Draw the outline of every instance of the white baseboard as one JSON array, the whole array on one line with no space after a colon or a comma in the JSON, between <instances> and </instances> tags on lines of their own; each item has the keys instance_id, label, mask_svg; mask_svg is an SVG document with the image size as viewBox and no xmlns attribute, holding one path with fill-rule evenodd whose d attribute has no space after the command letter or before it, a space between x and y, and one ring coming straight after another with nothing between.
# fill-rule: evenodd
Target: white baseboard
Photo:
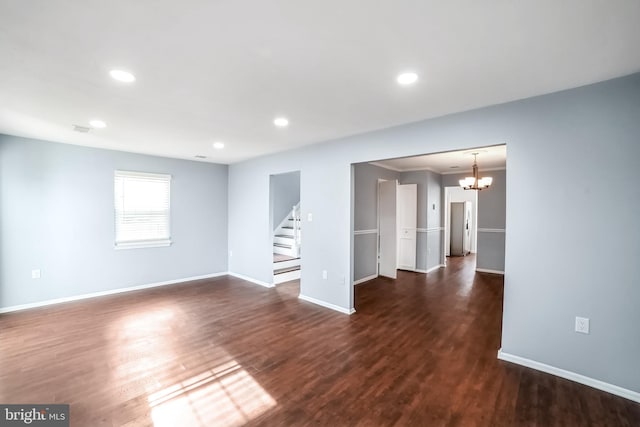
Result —
<instances>
[{"instance_id":1,"label":"white baseboard","mask_svg":"<svg viewBox=\"0 0 640 427\"><path fill-rule=\"evenodd\" d=\"M38 302L0 308L0 313L5 313L40 307L75 301L92 298L116 294L157 287L177 284L181 284L197 280L205 279L227 275L227 272L218 272L220 273L215 273L179 279L135 286L91 293L42 301Z\"/></svg>"},{"instance_id":2,"label":"white baseboard","mask_svg":"<svg viewBox=\"0 0 640 427\"><path fill-rule=\"evenodd\" d=\"M640 403L640 393L579 374L539 362L504 352L500 349L497 354L498 359L506 361L544 372L579 383L634 401Z\"/></svg>"},{"instance_id":3,"label":"white baseboard","mask_svg":"<svg viewBox=\"0 0 640 427\"><path fill-rule=\"evenodd\" d=\"M435 271L441 268L446 267L444 265L440 264L441 265L437 265L431 268L426 270L426 272L427 274L431 272Z\"/></svg>"},{"instance_id":4,"label":"white baseboard","mask_svg":"<svg viewBox=\"0 0 640 427\"><path fill-rule=\"evenodd\" d=\"M320 300L301 294L299 294L298 298L305 301L327 308L337 311L341 313L350 315L354 313L356 309L352 308L350 310L340 306L333 304Z\"/></svg>"},{"instance_id":5,"label":"white baseboard","mask_svg":"<svg viewBox=\"0 0 640 427\"><path fill-rule=\"evenodd\" d=\"M427 274L437 270L446 266L442 264L438 265L437 265L427 270L422 270L418 269L414 270L415 272L420 273Z\"/></svg>"},{"instance_id":6,"label":"white baseboard","mask_svg":"<svg viewBox=\"0 0 640 427\"><path fill-rule=\"evenodd\" d=\"M495 274L504 275L504 271L488 269L478 268L476 268L476 272L487 273Z\"/></svg>"},{"instance_id":7,"label":"white baseboard","mask_svg":"<svg viewBox=\"0 0 640 427\"><path fill-rule=\"evenodd\" d=\"M268 288L272 288L276 286L272 283L270 283L262 281L240 274L231 272L227 272L228 275L259 285Z\"/></svg>"},{"instance_id":8,"label":"white baseboard","mask_svg":"<svg viewBox=\"0 0 640 427\"><path fill-rule=\"evenodd\" d=\"M372 280L378 277L378 276L379 275L375 274L354 281L354 285L358 285L365 282Z\"/></svg>"}]
</instances>

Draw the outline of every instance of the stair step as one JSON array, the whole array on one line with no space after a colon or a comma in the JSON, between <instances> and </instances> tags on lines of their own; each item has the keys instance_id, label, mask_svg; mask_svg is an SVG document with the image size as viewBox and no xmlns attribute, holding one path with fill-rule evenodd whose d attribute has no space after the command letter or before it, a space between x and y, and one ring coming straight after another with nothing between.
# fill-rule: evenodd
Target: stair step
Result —
<instances>
[{"instance_id":1,"label":"stair step","mask_svg":"<svg viewBox=\"0 0 640 427\"><path fill-rule=\"evenodd\" d=\"M273 237L277 237L289 239L294 239L294 236L288 235L278 234Z\"/></svg>"},{"instance_id":2,"label":"stair step","mask_svg":"<svg viewBox=\"0 0 640 427\"><path fill-rule=\"evenodd\" d=\"M284 255L274 254L274 259L273 263L276 264L278 263L291 261L300 260L300 257L292 257Z\"/></svg>"},{"instance_id":3,"label":"stair step","mask_svg":"<svg viewBox=\"0 0 640 427\"><path fill-rule=\"evenodd\" d=\"M293 227L289 226L284 226L280 228L285 229L289 229L293 230Z\"/></svg>"},{"instance_id":4,"label":"stair step","mask_svg":"<svg viewBox=\"0 0 640 427\"><path fill-rule=\"evenodd\" d=\"M295 271L285 272L287 273L278 274L273 276L273 283L276 285L282 283L283 283L294 280L299 280L301 276L301 271L299 270L293 270Z\"/></svg>"},{"instance_id":5,"label":"stair step","mask_svg":"<svg viewBox=\"0 0 640 427\"><path fill-rule=\"evenodd\" d=\"M301 262L300 258L292 258L283 260L275 262L274 260L272 267L274 272L282 269L295 267L299 268L301 264Z\"/></svg>"},{"instance_id":6,"label":"stair step","mask_svg":"<svg viewBox=\"0 0 640 427\"><path fill-rule=\"evenodd\" d=\"M290 245L279 243L274 243L273 245L277 247L283 248L290 249L293 247Z\"/></svg>"},{"instance_id":7,"label":"stair step","mask_svg":"<svg viewBox=\"0 0 640 427\"><path fill-rule=\"evenodd\" d=\"M300 270L300 266L298 265L299 266L294 266L280 269L274 270L274 275L277 275L286 273L294 271Z\"/></svg>"}]
</instances>

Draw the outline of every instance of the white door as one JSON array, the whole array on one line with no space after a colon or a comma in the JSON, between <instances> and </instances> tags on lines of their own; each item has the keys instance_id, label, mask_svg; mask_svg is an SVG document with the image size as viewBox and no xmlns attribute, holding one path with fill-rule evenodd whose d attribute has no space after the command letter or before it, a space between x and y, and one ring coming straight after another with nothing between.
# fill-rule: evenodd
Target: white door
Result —
<instances>
[{"instance_id":1,"label":"white door","mask_svg":"<svg viewBox=\"0 0 640 427\"><path fill-rule=\"evenodd\" d=\"M378 186L378 203L379 237L379 275L395 279L397 266L396 253L396 193L397 181L381 181Z\"/></svg>"},{"instance_id":2,"label":"white door","mask_svg":"<svg viewBox=\"0 0 640 427\"><path fill-rule=\"evenodd\" d=\"M417 202L417 184L398 185L398 203L397 210L398 232L398 268L401 269L414 271L416 267Z\"/></svg>"}]
</instances>

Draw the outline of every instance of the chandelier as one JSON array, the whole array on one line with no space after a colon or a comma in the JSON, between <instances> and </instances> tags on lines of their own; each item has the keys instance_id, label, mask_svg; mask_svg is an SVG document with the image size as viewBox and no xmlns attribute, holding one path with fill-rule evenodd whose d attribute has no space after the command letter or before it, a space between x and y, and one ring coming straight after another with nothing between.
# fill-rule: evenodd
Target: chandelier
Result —
<instances>
[{"instance_id":1,"label":"chandelier","mask_svg":"<svg viewBox=\"0 0 640 427\"><path fill-rule=\"evenodd\" d=\"M460 186L465 190L480 190L488 188L492 183L492 177L485 177L479 178L478 168L476 160L478 153L472 153L474 157L474 161L472 169L473 177L467 177L459 181Z\"/></svg>"}]
</instances>

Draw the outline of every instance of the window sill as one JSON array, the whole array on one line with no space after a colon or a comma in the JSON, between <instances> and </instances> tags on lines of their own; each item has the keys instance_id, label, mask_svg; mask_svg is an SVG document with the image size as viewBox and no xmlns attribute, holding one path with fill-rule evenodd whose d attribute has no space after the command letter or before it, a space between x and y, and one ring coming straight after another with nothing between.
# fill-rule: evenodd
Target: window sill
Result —
<instances>
[{"instance_id":1,"label":"window sill","mask_svg":"<svg viewBox=\"0 0 640 427\"><path fill-rule=\"evenodd\" d=\"M167 247L172 244L171 240L158 240L156 241L127 242L115 243L114 249L118 250L129 249L149 248L160 247Z\"/></svg>"}]
</instances>

